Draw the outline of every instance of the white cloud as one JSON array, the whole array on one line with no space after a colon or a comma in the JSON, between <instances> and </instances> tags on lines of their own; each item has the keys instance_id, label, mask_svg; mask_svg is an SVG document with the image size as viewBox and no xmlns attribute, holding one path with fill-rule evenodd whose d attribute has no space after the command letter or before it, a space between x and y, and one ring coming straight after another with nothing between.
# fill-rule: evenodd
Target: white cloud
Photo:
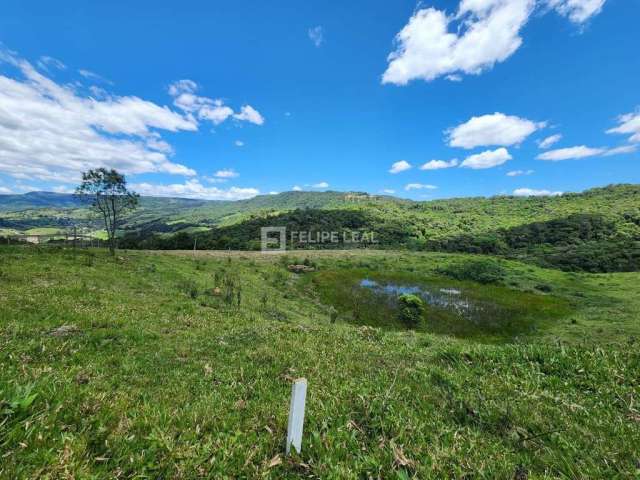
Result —
<instances>
[{"instance_id":1,"label":"white cloud","mask_svg":"<svg viewBox=\"0 0 640 480\"><path fill-rule=\"evenodd\" d=\"M550 7L554 8L560 14L568 18L575 23L583 23L599 13L604 5L606 0L547 0Z\"/></svg>"},{"instance_id":2,"label":"white cloud","mask_svg":"<svg viewBox=\"0 0 640 480\"><path fill-rule=\"evenodd\" d=\"M404 160L403 160L393 163L389 171L389 173L394 174L400 173L400 172L408 170L412 168L411 164Z\"/></svg>"},{"instance_id":3,"label":"white cloud","mask_svg":"<svg viewBox=\"0 0 640 480\"><path fill-rule=\"evenodd\" d=\"M534 170L525 170L527 171L521 170L514 170L516 171L511 171L506 174L508 176L513 177L526 175L530 175L534 173Z\"/></svg>"},{"instance_id":4,"label":"white cloud","mask_svg":"<svg viewBox=\"0 0 640 480\"><path fill-rule=\"evenodd\" d=\"M67 68L65 64L59 60L50 56L41 56L37 62L37 64L42 70L48 71L50 67L56 69L60 70L64 70Z\"/></svg>"},{"instance_id":5,"label":"white cloud","mask_svg":"<svg viewBox=\"0 0 640 480\"><path fill-rule=\"evenodd\" d=\"M280 193L276 191L271 191L270 190L269 195L277 195Z\"/></svg>"},{"instance_id":6,"label":"white cloud","mask_svg":"<svg viewBox=\"0 0 640 480\"><path fill-rule=\"evenodd\" d=\"M431 81L441 76L453 81L459 80L462 74L477 75L504 61L516 52L523 42L520 33L537 5L547 5L576 23L582 23L600 12L605 0L462 0L455 15L433 8L423 8L416 11L409 21L395 37L395 50L388 57L388 67L382 78L382 82L403 85L417 79Z\"/></svg>"},{"instance_id":7,"label":"white cloud","mask_svg":"<svg viewBox=\"0 0 640 480\"><path fill-rule=\"evenodd\" d=\"M382 189L381 192L382 193L386 194L391 195L395 194L397 192L393 189Z\"/></svg>"},{"instance_id":8,"label":"white cloud","mask_svg":"<svg viewBox=\"0 0 640 480\"><path fill-rule=\"evenodd\" d=\"M411 18L408 23L396 36L396 50L388 56L389 64L383 76L382 82L403 85L416 78L430 81L440 76L463 73L470 74L478 74L511 56L520 47L522 40L518 34L526 23L534 6L534 0L462 0L456 16L448 16L445 12L432 8L420 9Z\"/></svg>"},{"instance_id":9,"label":"white cloud","mask_svg":"<svg viewBox=\"0 0 640 480\"><path fill-rule=\"evenodd\" d=\"M500 148L493 150L485 151L477 154L471 155L464 160L460 166L462 167L474 169L485 169L499 166L512 159L512 157L506 148Z\"/></svg>"},{"instance_id":10,"label":"white cloud","mask_svg":"<svg viewBox=\"0 0 640 480\"><path fill-rule=\"evenodd\" d=\"M638 150L638 145L626 145L624 146L623 146L612 148L607 149L603 155L606 156L610 156L631 153L632 153Z\"/></svg>"},{"instance_id":11,"label":"white cloud","mask_svg":"<svg viewBox=\"0 0 640 480\"><path fill-rule=\"evenodd\" d=\"M191 115L195 115L198 119L211 121L214 125L218 125L224 122L229 118L233 118L239 121L246 121L258 125L264 124L264 118L259 112L249 105L244 105L237 114L232 108L224 104L224 101L220 99L213 99L195 94L199 88L195 81L187 79L182 79L171 84L168 89L169 94L174 98L174 105L186 113Z\"/></svg>"},{"instance_id":12,"label":"white cloud","mask_svg":"<svg viewBox=\"0 0 640 480\"><path fill-rule=\"evenodd\" d=\"M224 169L222 170L218 170L214 175L214 177L219 178L227 179L231 178L235 178L239 176L239 173L232 169Z\"/></svg>"},{"instance_id":13,"label":"white cloud","mask_svg":"<svg viewBox=\"0 0 640 480\"><path fill-rule=\"evenodd\" d=\"M183 79L173 82L169 87L168 91L171 96L175 97L183 93L194 93L198 90L198 85L193 80L187 79Z\"/></svg>"},{"instance_id":14,"label":"white cloud","mask_svg":"<svg viewBox=\"0 0 640 480\"><path fill-rule=\"evenodd\" d=\"M629 139L630 142L636 142L640 143L640 111L636 111L638 112L621 115L618 119L619 126L610 129L605 133L614 134L632 135Z\"/></svg>"},{"instance_id":15,"label":"white cloud","mask_svg":"<svg viewBox=\"0 0 640 480\"><path fill-rule=\"evenodd\" d=\"M432 190L437 189L437 186L428 184L414 183L410 183L405 186L405 190L407 191L425 189Z\"/></svg>"},{"instance_id":16,"label":"white cloud","mask_svg":"<svg viewBox=\"0 0 640 480\"><path fill-rule=\"evenodd\" d=\"M322 181L318 183L312 185L313 188L320 189L324 189L329 187L329 183L326 182L326 181Z\"/></svg>"},{"instance_id":17,"label":"white cloud","mask_svg":"<svg viewBox=\"0 0 640 480\"><path fill-rule=\"evenodd\" d=\"M97 81L113 85L113 82L110 80L105 78L98 74L93 72L86 69L79 69L78 72L80 75L89 80Z\"/></svg>"},{"instance_id":18,"label":"white cloud","mask_svg":"<svg viewBox=\"0 0 640 480\"><path fill-rule=\"evenodd\" d=\"M9 188L5 187L0 187L0 194L4 194L8 195L14 193Z\"/></svg>"},{"instance_id":19,"label":"white cloud","mask_svg":"<svg viewBox=\"0 0 640 480\"><path fill-rule=\"evenodd\" d=\"M541 190L526 188L520 188L513 191L513 196L520 196L524 197L529 196L558 196L563 194L563 192L557 191L553 192L548 190Z\"/></svg>"},{"instance_id":20,"label":"white cloud","mask_svg":"<svg viewBox=\"0 0 640 480\"><path fill-rule=\"evenodd\" d=\"M548 149L562 139L562 135L560 134L555 134L545 138L542 140L538 141L538 144L539 148L544 149Z\"/></svg>"},{"instance_id":21,"label":"white cloud","mask_svg":"<svg viewBox=\"0 0 640 480\"><path fill-rule=\"evenodd\" d=\"M67 186L61 185L52 188L51 191L55 192L56 193L60 193L69 194L74 193L74 189L71 188Z\"/></svg>"},{"instance_id":22,"label":"white cloud","mask_svg":"<svg viewBox=\"0 0 640 480\"><path fill-rule=\"evenodd\" d=\"M228 189L222 189L215 187L209 187L203 186L197 179L191 179L183 183L179 184L161 185L146 183L131 184L131 188L142 195L151 196L193 198L215 200L237 200L251 198L259 194L259 190L254 188L244 188L232 187Z\"/></svg>"},{"instance_id":23,"label":"white cloud","mask_svg":"<svg viewBox=\"0 0 640 480\"><path fill-rule=\"evenodd\" d=\"M538 123L515 116L509 116L499 112L472 118L466 122L447 131L449 146L469 149L481 146L509 146L519 144L535 131L544 127L545 123Z\"/></svg>"},{"instance_id":24,"label":"white cloud","mask_svg":"<svg viewBox=\"0 0 640 480\"><path fill-rule=\"evenodd\" d=\"M424 164L419 168L422 170L435 170L456 167L459 163L458 159L453 159L449 161L439 160L432 160Z\"/></svg>"},{"instance_id":25,"label":"white cloud","mask_svg":"<svg viewBox=\"0 0 640 480\"><path fill-rule=\"evenodd\" d=\"M593 148L582 145L583 146L578 146L559 149L551 150L538 155L536 158L540 160L554 161L558 161L574 159L578 159L601 155L607 151L603 148Z\"/></svg>"},{"instance_id":26,"label":"white cloud","mask_svg":"<svg viewBox=\"0 0 640 480\"><path fill-rule=\"evenodd\" d=\"M244 105L241 109L240 113L233 114L236 120L245 121L258 125L264 125L264 118L259 112L249 105Z\"/></svg>"},{"instance_id":27,"label":"white cloud","mask_svg":"<svg viewBox=\"0 0 640 480\"><path fill-rule=\"evenodd\" d=\"M593 148L582 145L573 147L551 150L537 156L536 158L540 160L555 161L571 160L599 156L611 156L632 153L637 150L637 145L628 145L611 148Z\"/></svg>"},{"instance_id":28,"label":"white cloud","mask_svg":"<svg viewBox=\"0 0 640 480\"><path fill-rule=\"evenodd\" d=\"M238 140L237 139L234 143L235 146L240 147L242 147L246 144L242 141Z\"/></svg>"},{"instance_id":29,"label":"white cloud","mask_svg":"<svg viewBox=\"0 0 640 480\"><path fill-rule=\"evenodd\" d=\"M308 36L311 41L316 47L320 47L324 41L324 32L322 26L316 26L308 30Z\"/></svg>"},{"instance_id":30,"label":"white cloud","mask_svg":"<svg viewBox=\"0 0 640 480\"><path fill-rule=\"evenodd\" d=\"M159 131L195 131L199 126L194 119L157 104L132 96L119 97L115 96L100 100L80 95L70 87L60 85L40 73L28 62L5 50L0 52L0 62L7 62L18 70L15 78L0 75L0 172L19 178L58 181L77 181L80 172L100 166L114 168L128 174L159 172L186 175L196 175L191 168L169 161L170 147L161 139Z\"/></svg>"},{"instance_id":31,"label":"white cloud","mask_svg":"<svg viewBox=\"0 0 640 480\"><path fill-rule=\"evenodd\" d=\"M298 192L303 190L300 186L296 185L292 187L292 191L294 191Z\"/></svg>"}]
</instances>

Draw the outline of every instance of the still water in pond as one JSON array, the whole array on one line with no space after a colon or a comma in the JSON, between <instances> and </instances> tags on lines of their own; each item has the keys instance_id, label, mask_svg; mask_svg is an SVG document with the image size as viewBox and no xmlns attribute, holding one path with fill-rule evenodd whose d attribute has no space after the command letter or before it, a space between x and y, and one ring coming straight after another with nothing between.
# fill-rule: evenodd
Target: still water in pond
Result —
<instances>
[{"instance_id":1,"label":"still water in pond","mask_svg":"<svg viewBox=\"0 0 640 480\"><path fill-rule=\"evenodd\" d=\"M462 290L451 288L442 288L435 286L430 286L402 285L390 283L381 283L368 279L364 279L359 282L360 287L368 289L379 295L383 295L388 297L390 302L394 303L399 296L405 294L412 294L420 297L429 305L448 311L475 323L481 323L491 318L495 319L495 316L500 313L497 305L484 301L473 300L466 296Z\"/></svg>"}]
</instances>

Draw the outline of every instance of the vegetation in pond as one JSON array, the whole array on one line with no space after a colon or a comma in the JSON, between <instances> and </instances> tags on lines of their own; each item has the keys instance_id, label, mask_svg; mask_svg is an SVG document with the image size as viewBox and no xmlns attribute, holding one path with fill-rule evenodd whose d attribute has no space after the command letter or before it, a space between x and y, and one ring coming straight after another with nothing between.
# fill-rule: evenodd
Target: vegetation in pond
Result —
<instances>
[{"instance_id":1,"label":"vegetation in pond","mask_svg":"<svg viewBox=\"0 0 640 480\"><path fill-rule=\"evenodd\" d=\"M403 294L398 297L398 307L400 320L409 328L416 328L420 326L424 319L425 305L421 297L413 294Z\"/></svg>"},{"instance_id":2,"label":"vegetation in pond","mask_svg":"<svg viewBox=\"0 0 640 480\"><path fill-rule=\"evenodd\" d=\"M320 293L321 301L335 308L339 313L338 318L346 322L395 330L412 329L490 342L511 341L532 335L549 324L569 313L571 309L567 302L554 296L519 291L499 285L484 285L473 282L466 282L432 274L426 275L398 271L363 269L321 271L313 275L311 281ZM420 300L423 307L417 307L415 299Z\"/></svg>"}]
</instances>

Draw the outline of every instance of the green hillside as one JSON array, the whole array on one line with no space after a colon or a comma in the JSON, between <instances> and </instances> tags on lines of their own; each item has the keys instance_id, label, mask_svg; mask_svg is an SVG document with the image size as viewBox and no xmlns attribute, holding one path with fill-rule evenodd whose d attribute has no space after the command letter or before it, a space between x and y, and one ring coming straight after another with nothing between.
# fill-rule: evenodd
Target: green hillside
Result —
<instances>
[{"instance_id":1,"label":"green hillside","mask_svg":"<svg viewBox=\"0 0 640 480\"><path fill-rule=\"evenodd\" d=\"M114 259L102 251L0 245L0 478L157 479L236 478L290 479L305 478L351 479L510 478L634 479L638 477L639 416L638 412L640 273L593 274L560 272L502 260L489 260L501 275L498 283L484 284L451 278L458 265L478 261L470 255L386 251L308 252L298 258L238 252L157 253L121 252ZM387 300L358 285L363 280L459 291L463 301L479 306L472 319L434 304L427 305L419 325L408 329ZM310 382L301 455L284 456L291 381L304 376ZM306 260L318 269L303 276L289 272L286 264Z\"/></svg>"},{"instance_id":2,"label":"green hillside","mask_svg":"<svg viewBox=\"0 0 640 480\"><path fill-rule=\"evenodd\" d=\"M139 208L125 217L121 230L121 245L127 248L178 249L192 248L195 242L204 249L259 249L260 228L266 226L286 226L289 231L374 231L377 242L369 247L493 254L534 262L544 266L591 271L632 271L640 269L640 185L614 185L555 197L522 197L461 198L420 202L354 192L287 192L276 195L264 195L241 201L213 201L143 197ZM0 196L0 230L25 232L35 228L63 228L73 225L85 226L96 231L102 229L99 221L84 207L75 203L72 196L39 193L20 196ZM18 205L28 209L8 211ZM323 245L335 248L345 245Z\"/></svg>"}]
</instances>

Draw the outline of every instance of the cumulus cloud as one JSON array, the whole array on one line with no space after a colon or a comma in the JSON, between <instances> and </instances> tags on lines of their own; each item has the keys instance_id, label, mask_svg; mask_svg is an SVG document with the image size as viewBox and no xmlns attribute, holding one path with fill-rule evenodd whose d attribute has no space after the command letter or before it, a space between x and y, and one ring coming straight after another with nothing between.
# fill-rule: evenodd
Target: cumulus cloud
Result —
<instances>
[{"instance_id":1,"label":"cumulus cloud","mask_svg":"<svg viewBox=\"0 0 640 480\"><path fill-rule=\"evenodd\" d=\"M520 33L537 5L541 4L555 10L575 23L582 23L600 12L605 0L461 0L457 12L452 14L433 8L423 8L416 11L395 38L395 49L388 57L388 65L381 82L402 85L417 79L431 81L441 76L453 81L461 80L461 74L480 74L512 56L523 43Z\"/></svg>"},{"instance_id":2,"label":"cumulus cloud","mask_svg":"<svg viewBox=\"0 0 640 480\"><path fill-rule=\"evenodd\" d=\"M549 136L537 142L540 149L548 149L562 139L562 135L560 134L555 134L550 136Z\"/></svg>"},{"instance_id":3,"label":"cumulus cloud","mask_svg":"<svg viewBox=\"0 0 640 480\"><path fill-rule=\"evenodd\" d=\"M320 189L324 189L329 187L329 183L325 182L327 181L322 181L315 184L311 185L313 188Z\"/></svg>"},{"instance_id":4,"label":"cumulus cloud","mask_svg":"<svg viewBox=\"0 0 640 480\"><path fill-rule=\"evenodd\" d=\"M457 159L453 159L449 161L439 160L432 160L427 162L420 167L421 170L434 170L450 168L458 166L459 162Z\"/></svg>"},{"instance_id":5,"label":"cumulus cloud","mask_svg":"<svg viewBox=\"0 0 640 480\"><path fill-rule=\"evenodd\" d=\"M222 189L215 187L209 187L203 186L197 179L190 179L183 183L164 185L145 183L132 184L131 188L142 195L151 196L169 197L192 198L214 200L237 200L246 199L254 197L260 193L258 189L254 188L244 188L232 187L228 189Z\"/></svg>"},{"instance_id":6,"label":"cumulus cloud","mask_svg":"<svg viewBox=\"0 0 640 480\"><path fill-rule=\"evenodd\" d=\"M400 172L408 170L412 168L411 164L404 160L403 160L393 163L389 171L389 173L394 174L400 173Z\"/></svg>"},{"instance_id":7,"label":"cumulus cloud","mask_svg":"<svg viewBox=\"0 0 640 480\"><path fill-rule=\"evenodd\" d=\"M550 7L555 9L560 14L568 18L573 22L580 24L585 22L594 16L600 13L604 5L606 0L547 0Z\"/></svg>"},{"instance_id":8,"label":"cumulus cloud","mask_svg":"<svg viewBox=\"0 0 640 480\"><path fill-rule=\"evenodd\" d=\"M617 134L630 135L629 140L631 142L635 142L640 143L640 111L636 111L636 112L623 115L617 118L619 124L617 127L607 130L607 133L612 134Z\"/></svg>"},{"instance_id":9,"label":"cumulus cloud","mask_svg":"<svg viewBox=\"0 0 640 480\"><path fill-rule=\"evenodd\" d=\"M78 180L80 172L100 166L114 168L129 174L156 172L195 176L194 170L170 160L171 148L160 137L160 131L180 132L198 130L197 121L191 117L134 96L110 97L103 100L83 96L69 87L60 85L39 72L28 62L3 49L0 53L0 62L15 74L11 76L0 75L0 172L19 178L69 182Z\"/></svg>"},{"instance_id":10,"label":"cumulus cloud","mask_svg":"<svg viewBox=\"0 0 640 480\"><path fill-rule=\"evenodd\" d=\"M509 146L519 144L535 131L545 126L544 122L536 122L515 116L511 116L496 112L497 113L473 117L466 122L447 131L449 146L469 149L481 146Z\"/></svg>"},{"instance_id":11,"label":"cumulus cloud","mask_svg":"<svg viewBox=\"0 0 640 480\"><path fill-rule=\"evenodd\" d=\"M513 191L513 196L523 196L521 197L530 196L558 196L563 194L563 192L557 191L541 190L526 188L520 188Z\"/></svg>"},{"instance_id":12,"label":"cumulus cloud","mask_svg":"<svg viewBox=\"0 0 640 480\"><path fill-rule=\"evenodd\" d=\"M530 175L534 173L534 170L525 170L527 171L521 170L516 170L514 171L510 171L505 175L512 177L527 175Z\"/></svg>"},{"instance_id":13,"label":"cumulus cloud","mask_svg":"<svg viewBox=\"0 0 640 480\"><path fill-rule=\"evenodd\" d=\"M292 191L294 191L298 192L303 190L300 186L296 185L292 187Z\"/></svg>"},{"instance_id":14,"label":"cumulus cloud","mask_svg":"<svg viewBox=\"0 0 640 480\"><path fill-rule=\"evenodd\" d=\"M416 190L426 189L431 190L437 189L437 186L428 184L414 183L410 183L405 186L405 190L407 191Z\"/></svg>"},{"instance_id":15,"label":"cumulus cloud","mask_svg":"<svg viewBox=\"0 0 640 480\"><path fill-rule=\"evenodd\" d=\"M316 47L320 47L324 41L324 32L322 26L316 26L309 29L308 32L308 36L311 41Z\"/></svg>"},{"instance_id":16,"label":"cumulus cloud","mask_svg":"<svg viewBox=\"0 0 640 480\"><path fill-rule=\"evenodd\" d=\"M185 113L196 117L201 120L206 120L211 121L214 125L218 125L230 118L240 121L244 121L258 125L264 124L264 118L259 112L249 105L245 105L241 107L240 111L236 113L232 108L226 105L222 99L213 99L195 94L200 87L194 81L187 79L183 79L175 82L170 85L168 89L169 94L174 98L174 105Z\"/></svg>"},{"instance_id":17,"label":"cumulus cloud","mask_svg":"<svg viewBox=\"0 0 640 480\"><path fill-rule=\"evenodd\" d=\"M383 83L403 85L414 79L433 80L439 76L454 75L462 73L477 74L510 57L520 46L522 42L519 32L526 23L534 6L534 0L462 0L456 15L450 16L443 11L433 8L419 9L411 18L408 23L397 35L395 41L397 49L388 56L389 65L382 78Z\"/></svg>"},{"instance_id":18,"label":"cumulus cloud","mask_svg":"<svg viewBox=\"0 0 640 480\"><path fill-rule=\"evenodd\" d=\"M264 118L259 112L249 105L244 105L239 113L234 114L234 118L237 120L244 121L258 125L264 125Z\"/></svg>"},{"instance_id":19,"label":"cumulus cloud","mask_svg":"<svg viewBox=\"0 0 640 480\"><path fill-rule=\"evenodd\" d=\"M468 156L462 163L460 166L462 167L474 169L487 169L501 165L512 159L512 157L506 148L497 148L499 149L485 151L480 153Z\"/></svg>"}]
</instances>

